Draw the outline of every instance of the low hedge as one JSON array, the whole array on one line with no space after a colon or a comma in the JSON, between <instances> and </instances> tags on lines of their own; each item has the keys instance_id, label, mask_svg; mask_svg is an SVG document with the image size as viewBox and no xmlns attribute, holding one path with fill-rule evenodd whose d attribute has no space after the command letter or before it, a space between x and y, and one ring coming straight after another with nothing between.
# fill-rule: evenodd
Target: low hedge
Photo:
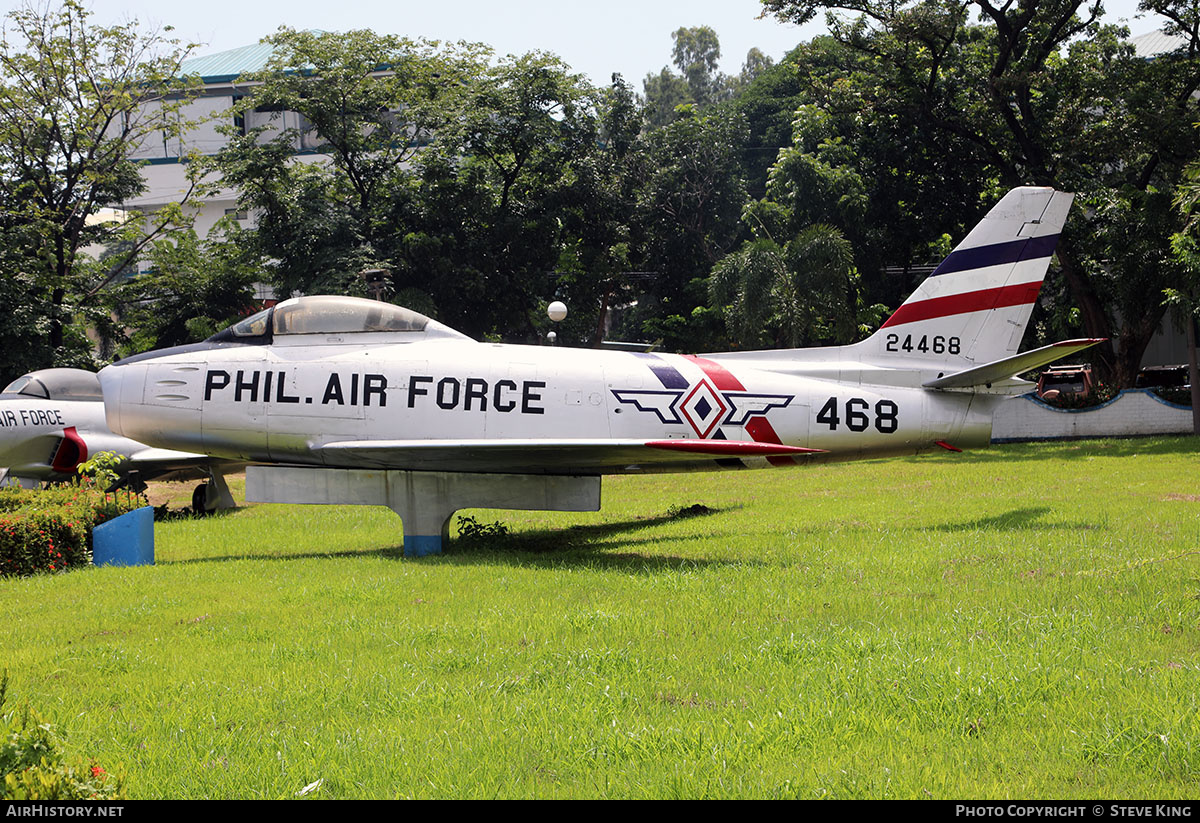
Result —
<instances>
[{"instance_id":1,"label":"low hedge","mask_svg":"<svg viewBox=\"0 0 1200 823\"><path fill-rule=\"evenodd\" d=\"M0 576L28 575L40 572L57 572L91 563L92 527L147 504L144 498L127 492L107 493L81 485L46 490L0 489Z\"/></svg>"}]
</instances>

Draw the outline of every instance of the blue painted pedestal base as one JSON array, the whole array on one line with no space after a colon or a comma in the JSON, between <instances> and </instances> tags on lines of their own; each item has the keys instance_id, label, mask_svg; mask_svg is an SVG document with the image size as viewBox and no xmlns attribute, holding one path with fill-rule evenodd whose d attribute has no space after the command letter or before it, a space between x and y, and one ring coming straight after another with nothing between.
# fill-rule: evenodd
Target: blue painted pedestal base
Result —
<instances>
[{"instance_id":1,"label":"blue painted pedestal base","mask_svg":"<svg viewBox=\"0 0 1200 823\"><path fill-rule=\"evenodd\" d=\"M120 566L154 565L154 554L153 507L145 506L96 526L93 530L93 564L97 566L111 565Z\"/></svg>"},{"instance_id":2,"label":"blue painted pedestal base","mask_svg":"<svg viewBox=\"0 0 1200 823\"><path fill-rule=\"evenodd\" d=\"M442 553L443 539L442 534L432 535L418 535L404 534L404 556L413 557L420 557Z\"/></svg>"}]
</instances>

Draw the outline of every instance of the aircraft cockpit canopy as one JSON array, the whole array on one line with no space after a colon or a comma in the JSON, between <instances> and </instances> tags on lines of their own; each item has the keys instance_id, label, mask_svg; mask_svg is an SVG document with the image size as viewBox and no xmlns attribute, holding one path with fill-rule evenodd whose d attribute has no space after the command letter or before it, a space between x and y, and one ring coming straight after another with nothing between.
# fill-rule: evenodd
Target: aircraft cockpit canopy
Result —
<instances>
[{"instance_id":1,"label":"aircraft cockpit canopy","mask_svg":"<svg viewBox=\"0 0 1200 823\"><path fill-rule=\"evenodd\" d=\"M317 296L282 302L275 309L272 324L274 334L337 334L371 332L419 332L424 330L430 321L428 317L403 307L373 300L341 296Z\"/></svg>"},{"instance_id":2,"label":"aircraft cockpit canopy","mask_svg":"<svg viewBox=\"0 0 1200 823\"><path fill-rule=\"evenodd\" d=\"M95 373L69 368L53 368L32 372L22 376L13 381L3 390L2 394L53 400L75 400L98 401L103 399L99 380Z\"/></svg>"},{"instance_id":3,"label":"aircraft cockpit canopy","mask_svg":"<svg viewBox=\"0 0 1200 823\"><path fill-rule=\"evenodd\" d=\"M243 320L211 339L218 340L238 341L267 340L287 335L337 335L369 333L423 333L461 337L458 333L415 311L396 305L368 299L344 296L313 296L289 299Z\"/></svg>"}]
</instances>

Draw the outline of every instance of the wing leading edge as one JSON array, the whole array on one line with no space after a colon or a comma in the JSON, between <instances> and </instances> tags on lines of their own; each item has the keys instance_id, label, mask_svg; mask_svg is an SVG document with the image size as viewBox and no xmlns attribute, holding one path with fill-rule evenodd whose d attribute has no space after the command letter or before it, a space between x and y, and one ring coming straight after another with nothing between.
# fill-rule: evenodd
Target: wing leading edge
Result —
<instances>
[{"instance_id":1,"label":"wing leading edge","mask_svg":"<svg viewBox=\"0 0 1200 823\"><path fill-rule=\"evenodd\" d=\"M456 471L480 473L599 474L615 471L678 471L690 465L711 469L715 461L721 467L738 468L776 462L821 453L825 450L754 441L602 439L561 439L555 440L428 440L340 441L314 447L314 451L327 465L363 468Z\"/></svg>"}]
</instances>

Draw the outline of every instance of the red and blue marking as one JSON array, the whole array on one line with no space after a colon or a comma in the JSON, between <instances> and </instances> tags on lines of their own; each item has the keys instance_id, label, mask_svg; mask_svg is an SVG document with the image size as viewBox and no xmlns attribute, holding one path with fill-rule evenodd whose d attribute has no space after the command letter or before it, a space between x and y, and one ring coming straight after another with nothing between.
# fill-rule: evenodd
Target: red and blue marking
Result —
<instances>
[{"instance_id":1,"label":"red and blue marking","mask_svg":"<svg viewBox=\"0 0 1200 823\"><path fill-rule=\"evenodd\" d=\"M915 300L905 303L883 324L882 328L961 314L1032 304L1037 300L1042 284L1042 277L1032 282L979 289L956 294ZM964 249L957 249L944 259L930 277L935 277L1048 258L1054 253L1060 235L1053 234Z\"/></svg>"},{"instance_id":2,"label":"red and blue marking","mask_svg":"<svg viewBox=\"0 0 1200 823\"><path fill-rule=\"evenodd\" d=\"M719 426L734 417L736 395L748 393L745 386L733 373L717 362L696 356L686 356L704 373L704 378L694 386L680 371L662 357L649 353L634 353L649 366L665 390L679 392L669 406L675 418L667 422L682 422L680 418L686 419L701 441L707 440L724 441L728 440ZM729 452L748 456L766 456L771 465L794 465L793 460L781 454L799 451L807 454L817 450L785 446L764 412L746 413L741 424L752 439L753 443L731 442ZM781 395L764 396L769 399L767 408L787 406L793 396ZM663 411L644 407L636 402L640 411L654 411L663 419ZM696 445L689 450L701 451ZM631 402L617 395L622 402ZM660 394L655 391L643 394Z\"/></svg>"}]
</instances>

